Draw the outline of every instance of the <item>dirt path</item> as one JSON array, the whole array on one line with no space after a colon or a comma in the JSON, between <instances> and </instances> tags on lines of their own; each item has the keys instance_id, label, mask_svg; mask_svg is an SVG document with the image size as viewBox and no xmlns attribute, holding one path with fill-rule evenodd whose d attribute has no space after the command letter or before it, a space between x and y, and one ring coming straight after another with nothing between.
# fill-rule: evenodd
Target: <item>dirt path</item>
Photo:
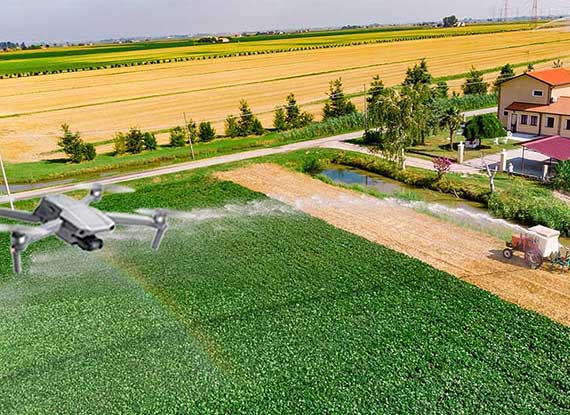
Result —
<instances>
[{"instance_id":1,"label":"dirt path","mask_svg":"<svg viewBox=\"0 0 570 415\"><path fill-rule=\"evenodd\" d=\"M501 242L490 236L450 224L412 210L389 205L375 198L326 184L302 174L291 172L279 166L270 164L259 164L232 171L216 173L216 177L231 181L293 206L311 215L324 220L335 226L390 248L421 260L439 269L493 293L506 300L528 309L538 312L566 325L570 325L570 278L556 273L528 270L521 258L511 263L504 262L501 255L502 247Z\"/></svg>"}]
</instances>

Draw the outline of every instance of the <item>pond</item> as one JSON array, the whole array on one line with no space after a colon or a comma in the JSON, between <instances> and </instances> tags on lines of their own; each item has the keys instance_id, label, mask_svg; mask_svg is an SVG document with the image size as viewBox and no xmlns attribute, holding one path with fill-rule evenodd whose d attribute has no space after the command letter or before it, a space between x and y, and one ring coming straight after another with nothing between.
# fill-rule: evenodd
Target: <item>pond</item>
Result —
<instances>
[{"instance_id":1,"label":"pond","mask_svg":"<svg viewBox=\"0 0 570 415\"><path fill-rule=\"evenodd\" d=\"M483 212L486 212L485 206L480 203L468 201L456 197L452 195L427 189L422 189L399 182L374 173L359 169L346 166L336 166L323 170L320 174L330 179L336 183L346 185L359 185L366 188L373 189L386 194L391 195L404 192L412 192L417 195L419 199L428 202L439 203L447 206L456 207L466 207Z\"/></svg>"}]
</instances>

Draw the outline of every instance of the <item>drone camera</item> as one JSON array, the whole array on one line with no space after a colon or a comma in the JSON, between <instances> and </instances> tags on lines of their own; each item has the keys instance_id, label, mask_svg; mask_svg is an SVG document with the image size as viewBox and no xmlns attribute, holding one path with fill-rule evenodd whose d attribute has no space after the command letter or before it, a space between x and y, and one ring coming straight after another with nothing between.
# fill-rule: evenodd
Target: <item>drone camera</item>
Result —
<instances>
[{"instance_id":1,"label":"drone camera","mask_svg":"<svg viewBox=\"0 0 570 415\"><path fill-rule=\"evenodd\" d=\"M99 250L103 248L103 241L93 235L91 235L84 238L77 239L77 244L82 250L87 251L95 251Z\"/></svg>"}]
</instances>

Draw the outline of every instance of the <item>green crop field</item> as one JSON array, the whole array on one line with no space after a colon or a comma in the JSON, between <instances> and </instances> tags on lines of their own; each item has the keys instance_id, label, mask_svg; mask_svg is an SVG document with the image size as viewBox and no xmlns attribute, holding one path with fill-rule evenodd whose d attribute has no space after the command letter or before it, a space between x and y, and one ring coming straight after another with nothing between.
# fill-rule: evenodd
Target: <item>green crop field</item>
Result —
<instances>
[{"instance_id":1,"label":"green crop field","mask_svg":"<svg viewBox=\"0 0 570 415\"><path fill-rule=\"evenodd\" d=\"M106 250L90 256L51 239L35 246L25 256L25 274L16 278L9 273L8 237L0 236L0 406L2 414L81 413L279 413L478 413L509 414L563 413L570 410L570 330L543 317L521 309L424 264L337 229L234 184L216 181L206 171L135 183L137 194L109 196L97 207L112 211L131 211L139 207L166 207L191 212L185 220L177 219L158 254L149 251L151 233L122 230L109 239ZM31 201L19 206L30 209Z\"/></svg>"},{"instance_id":2,"label":"green crop field","mask_svg":"<svg viewBox=\"0 0 570 415\"><path fill-rule=\"evenodd\" d=\"M375 29L301 33L288 35L258 36L239 38L228 44L199 44L193 39L144 42L117 45L113 44L63 48L53 48L41 50L0 53L0 75L46 73L83 69L94 69L116 65L148 63L157 63L174 59L197 59L209 57L220 57L241 54L275 52L307 48L337 46L373 42L382 42L419 39L428 37L455 36L493 33L507 31L528 30L534 27L535 23L503 23L499 24L481 24L458 28L441 29L410 27L379 28Z\"/></svg>"}]
</instances>

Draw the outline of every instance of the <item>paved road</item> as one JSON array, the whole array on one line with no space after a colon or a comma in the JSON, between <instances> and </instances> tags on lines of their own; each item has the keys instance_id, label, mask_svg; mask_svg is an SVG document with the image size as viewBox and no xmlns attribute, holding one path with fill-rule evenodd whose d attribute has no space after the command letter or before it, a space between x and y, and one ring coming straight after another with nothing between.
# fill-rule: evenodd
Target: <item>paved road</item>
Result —
<instances>
[{"instance_id":1,"label":"paved road","mask_svg":"<svg viewBox=\"0 0 570 415\"><path fill-rule=\"evenodd\" d=\"M84 189L86 185L94 183L99 183L104 185L122 183L139 179L148 178L187 171L196 169L266 156L285 153L308 148L320 147L328 143L354 139L362 136L364 132L361 131L352 133L312 140L295 143L277 147L255 150L178 164L170 166L159 168L107 178L98 179L93 181L56 186L15 193L12 197L14 201L31 199L54 193L64 193ZM0 203L9 203L7 195L0 197Z\"/></svg>"},{"instance_id":2,"label":"paved road","mask_svg":"<svg viewBox=\"0 0 570 415\"><path fill-rule=\"evenodd\" d=\"M368 150L362 147L341 142L361 137L365 131L359 131L351 133L285 145L284 146L255 150L217 157L182 163L176 165L159 168L86 182L47 187L15 193L11 196L14 201L31 199L41 197L49 194L69 192L83 189L90 184L99 183L104 185L122 183L139 179L154 177L239 161L247 160L265 156L285 153L303 149L320 147L344 149L369 154ZM432 163L422 159L408 157L405 163L409 166L433 170ZM470 166L453 165L453 171L461 173L477 173L477 168ZM497 108L488 108L480 110L464 112L465 116L473 116L488 113L496 112ZM8 196L0 196L0 203L9 203Z\"/></svg>"}]
</instances>

